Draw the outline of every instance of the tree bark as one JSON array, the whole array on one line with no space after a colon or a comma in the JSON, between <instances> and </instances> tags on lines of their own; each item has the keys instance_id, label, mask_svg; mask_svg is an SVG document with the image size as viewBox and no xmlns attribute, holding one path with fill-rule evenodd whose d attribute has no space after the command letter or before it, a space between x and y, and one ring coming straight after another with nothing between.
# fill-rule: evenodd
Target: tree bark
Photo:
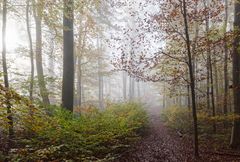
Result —
<instances>
[{"instance_id":1,"label":"tree bark","mask_svg":"<svg viewBox=\"0 0 240 162\"><path fill-rule=\"evenodd\" d=\"M207 47L207 66L206 64L207 68L207 110L210 111L210 106L211 108L210 103L210 64L211 64L210 60L211 56L210 57L211 52L209 44L209 42L206 44L208 44ZM206 31L207 35L206 36L208 37L209 26L209 16L208 14L210 13L205 13L206 15L205 14L206 27ZM207 7L206 0L204 0L204 7L207 11ZM208 39L207 37L207 41Z\"/></svg>"},{"instance_id":2,"label":"tree bark","mask_svg":"<svg viewBox=\"0 0 240 162\"><path fill-rule=\"evenodd\" d=\"M29 45L29 54L30 58L31 70L30 82L29 89L29 96L30 100L33 100L33 94L34 78L34 56L33 47L32 38L30 26L30 20L29 16L30 0L27 0L26 13L26 24L28 37Z\"/></svg>"},{"instance_id":3,"label":"tree bark","mask_svg":"<svg viewBox=\"0 0 240 162\"><path fill-rule=\"evenodd\" d=\"M209 13L207 12L205 17L206 25L206 29L207 45L207 107L209 111L210 109L210 96L211 94L212 111L212 116L215 117L215 104L214 91L213 74L212 61L212 57L209 38ZM214 121L213 126L213 132L216 133L216 124ZM207 6L206 0L204 2L205 9L207 10L208 4Z\"/></svg>"},{"instance_id":4,"label":"tree bark","mask_svg":"<svg viewBox=\"0 0 240 162\"><path fill-rule=\"evenodd\" d=\"M239 52L240 36L239 32L240 26L240 15L239 17L240 11L240 3L237 1L235 1L234 23L235 38L234 39L233 46L232 61L233 71L232 69L233 81L233 96L234 102L233 104L234 114L238 116L240 115L240 72L240 50ZM231 139L230 143L231 147L236 148L240 146L240 120L235 118L233 124Z\"/></svg>"},{"instance_id":5,"label":"tree bark","mask_svg":"<svg viewBox=\"0 0 240 162\"><path fill-rule=\"evenodd\" d=\"M199 157L198 134L198 130L197 113L196 107L195 92L195 81L193 69L192 58L191 48L189 34L188 20L187 15L188 14L187 11L186 1L184 0L183 1L183 14L185 30L186 42L187 49L188 61L189 75L190 79L190 83L192 99L192 112L193 118L194 136L194 153L195 157Z\"/></svg>"},{"instance_id":6,"label":"tree bark","mask_svg":"<svg viewBox=\"0 0 240 162\"><path fill-rule=\"evenodd\" d=\"M228 90L229 86L228 75L228 50L226 36L227 29L228 17L228 0L225 0L225 22L224 20L225 29L224 27L225 33L224 50L224 96L223 111L224 115L226 115L228 111L228 92L229 94Z\"/></svg>"},{"instance_id":7,"label":"tree bark","mask_svg":"<svg viewBox=\"0 0 240 162\"><path fill-rule=\"evenodd\" d=\"M9 89L8 69L7 67L6 50L6 34L7 16L7 0L3 0L2 21L2 62L3 70L4 84L7 89ZM7 114L8 114L7 119L9 120L8 123L9 124L8 133L9 137L8 138L8 144L7 151L9 151L12 145L12 140L14 135L13 126L13 120L12 115L10 99L12 98L9 98L10 94L6 94L6 98Z\"/></svg>"},{"instance_id":8,"label":"tree bark","mask_svg":"<svg viewBox=\"0 0 240 162\"><path fill-rule=\"evenodd\" d=\"M101 50L102 52L101 48L99 35L97 39L98 53L98 73L99 89L99 105L100 109L103 109L104 108L103 97L103 80L102 69Z\"/></svg>"},{"instance_id":9,"label":"tree bark","mask_svg":"<svg viewBox=\"0 0 240 162\"><path fill-rule=\"evenodd\" d=\"M36 65L37 71L38 83L40 91L40 94L42 98L42 100L45 105L49 105L50 103L48 95L48 92L46 86L45 78L44 78L42 54L42 18L41 13L42 15L41 7L42 7L40 3L35 3L37 2L33 1L34 3L34 15L36 27Z\"/></svg>"},{"instance_id":10,"label":"tree bark","mask_svg":"<svg viewBox=\"0 0 240 162\"><path fill-rule=\"evenodd\" d=\"M68 110L73 112L74 92L74 49L73 20L73 9L74 5L73 4L73 0L64 0L63 22L63 74L62 93L62 106Z\"/></svg>"},{"instance_id":11,"label":"tree bark","mask_svg":"<svg viewBox=\"0 0 240 162\"><path fill-rule=\"evenodd\" d=\"M163 102L162 100L163 104L163 106L162 104L164 110L166 107L166 83L164 81L163 86Z\"/></svg>"},{"instance_id":12,"label":"tree bark","mask_svg":"<svg viewBox=\"0 0 240 162\"><path fill-rule=\"evenodd\" d=\"M138 100L140 100L141 96L140 82L138 80L137 85L137 90Z\"/></svg>"},{"instance_id":13,"label":"tree bark","mask_svg":"<svg viewBox=\"0 0 240 162\"><path fill-rule=\"evenodd\" d=\"M213 57L214 55L214 61L213 66L214 70L214 74L215 88L215 94L216 92L215 97L216 95L215 99L216 97L216 102L215 102L217 106L217 108L216 106L217 110L219 110L221 106L219 96L219 81L218 70L216 58L215 55L216 57L216 53L215 51Z\"/></svg>"},{"instance_id":14,"label":"tree bark","mask_svg":"<svg viewBox=\"0 0 240 162\"><path fill-rule=\"evenodd\" d=\"M78 106L81 107L82 103L82 67L81 63L82 65L82 59L80 54L78 57L78 62L77 79L78 77L77 81L78 85L77 83L77 92L78 102Z\"/></svg>"},{"instance_id":15,"label":"tree bark","mask_svg":"<svg viewBox=\"0 0 240 162\"><path fill-rule=\"evenodd\" d=\"M132 78L132 86L131 86L132 100L136 99L135 98L135 78Z\"/></svg>"},{"instance_id":16,"label":"tree bark","mask_svg":"<svg viewBox=\"0 0 240 162\"><path fill-rule=\"evenodd\" d=\"M132 87L133 86L132 83L132 78L133 77L129 76L129 101L132 101L133 100Z\"/></svg>"},{"instance_id":17,"label":"tree bark","mask_svg":"<svg viewBox=\"0 0 240 162\"><path fill-rule=\"evenodd\" d=\"M213 80L213 76L212 63L211 64L212 60L211 62L211 55L210 57L210 61L209 59L210 63L210 73L211 87L211 94L212 108L212 116L215 117L216 116L215 103L214 88ZM216 133L216 123L217 122L213 121L213 132Z\"/></svg>"},{"instance_id":18,"label":"tree bark","mask_svg":"<svg viewBox=\"0 0 240 162\"><path fill-rule=\"evenodd\" d=\"M125 102L127 99L127 78L126 73L124 70L122 76L123 74L123 98Z\"/></svg>"}]
</instances>

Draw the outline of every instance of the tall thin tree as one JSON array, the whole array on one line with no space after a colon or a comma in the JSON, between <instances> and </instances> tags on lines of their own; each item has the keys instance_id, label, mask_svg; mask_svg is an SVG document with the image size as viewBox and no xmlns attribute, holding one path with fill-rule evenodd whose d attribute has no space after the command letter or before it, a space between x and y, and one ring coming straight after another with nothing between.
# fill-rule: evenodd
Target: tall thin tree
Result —
<instances>
[{"instance_id":1,"label":"tall thin tree","mask_svg":"<svg viewBox=\"0 0 240 162\"><path fill-rule=\"evenodd\" d=\"M42 98L44 104L48 105L50 104L48 92L46 86L46 84L44 76L43 66L42 49L42 17L43 7L43 2L42 2L38 0L37 2L34 0L33 1L34 15L36 27L36 65L37 71L38 83L40 91L40 94Z\"/></svg>"},{"instance_id":2,"label":"tall thin tree","mask_svg":"<svg viewBox=\"0 0 240 162\"><path fill-rule=\"evenodd\" d=\"M233 44L232 61L233 71L232 69L233 85L233 96L234 102L233 104L234 114L238 116L240 115L240 72L240 53L239 49L240 39L240 5L239 1L235 1L234 23L234 28L235 36ZM230 147L236 148L240 146L240 120L236 118L235 118L233 123L233 127L232 132L230 145L232 146Z\"/></svg>"},{"instance_id":3,"label":"tall thin tree","mask_svg":"<svg viewBox=\"0 0 240 162\"><path fill-rule=\"evenodd\" d=\"M63 22L63 76L62 95L62 106L67 109L71 111L73 111L74 89L74 37L73 32L74 34L73 27L73 10L74 4L73 0L64 0Z\"/></svg>"},{"instance_id":4,"label":"tall thin tree","mask_svg":"<svg viewBox=\"0 0 240 162\"><path fill-rule=\"evenodd\" d=\"M125 102L127 99L127 76L125 71L123 71L122 74L123 88L122 92L123 90L123 98Z\"/></svg>"},{"instance_id":5,"label":"tall thin tree","mask_svg":"<svg viewBox=\"0 0 240 162\"><path fill-rule=\"evenodd\" d=\"M228 111L227 112L228 108L228 95L229 97L228 92L229 85L228 76L228 47L226 37L227 28L228 20L228 0L225 0L225 14L224 27L225 33L224 54L224 100L223 109L223 113L226 115Z\"/></svg>"},{"instance_id":6,"label":"tall thin tree","mask_svg":"<svg viewBox=\"0 0 240 162\"><path fill-rule=\"evenodd\" d=\"M6 35L7 17L7 0L3 0L2 17L2 62L3 68L4 84L7 89L9 89L9 85L8 72L6 56ZM8 116L7 116L9 123L8 121L9 126L8 133L9 133L8 144L8 151L10 148L12 143L12 139L14 134L13 129L13 120L12 116L11 105L9 96L11 95L7 94L6 97L6 103Z\"/></svg>"},{"instance_id":7,"label":"tall thin tree","mask_svg":"<svg viewBox=\"0 0 240 162\"><path fill-rule=\"evenodd\" d=\"M194 76L192 60L191 45L189 33L188 16L187 9L186 0L183 0L182 3L183 14L185 30L186 44L187 48L188 64L189 72L190 82L192 105L192 110L194 131L194 144L195 148L194 153L195 157L199 157L198 135L198 131L197 114L196 106L195 89L195 80Z\"/></svg>"},{"instance_id":8,"label":"tall thin tree","mask_svg":"<svg viewBox=\"0 0 240 162\"><path fill-rule=\"evenodd\" d=\"M29 89L29 94L30 100L33 100L33 94L34 78L34 56L33 47L32 38L30 26L30 19L29 14L30 4L30 0L27 0L26 3L27 4L26 7L26 23L27 31L29 42L29 54L30 56L31 70L30 82Z\"/></svg>"}]
</instances>

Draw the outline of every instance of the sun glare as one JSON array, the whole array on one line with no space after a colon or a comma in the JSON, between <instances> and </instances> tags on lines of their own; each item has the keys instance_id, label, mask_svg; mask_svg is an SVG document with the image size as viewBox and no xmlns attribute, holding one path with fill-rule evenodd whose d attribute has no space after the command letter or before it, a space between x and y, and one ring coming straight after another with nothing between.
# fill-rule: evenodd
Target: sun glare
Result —
<instances>
[{"instance_id":1,"label":"sun glare","mask_svg":"<svg viewBox=\"0 0 240 162\"><path fill-rule=\"evenodd\" d=\"M7 23L6 34L6 44L7 52L11 52L18 48L20 39L18 30L16 25L18 25L14 22L10 21ZM0 38L0 46L2 50L2 41ZM2 32L1 31L0 36L2 36Z\"/></svg>"}]
</instances>

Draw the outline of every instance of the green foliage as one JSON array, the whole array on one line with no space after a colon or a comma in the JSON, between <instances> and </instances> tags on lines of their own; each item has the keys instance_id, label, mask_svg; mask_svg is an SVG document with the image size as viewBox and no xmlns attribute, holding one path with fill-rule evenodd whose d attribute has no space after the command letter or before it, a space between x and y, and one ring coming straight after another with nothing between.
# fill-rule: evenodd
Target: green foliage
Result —
<instances>
[{"instance_id":1,"label":"green foliage","mask_svg":"<svg viewBox=\"0 0 240 162\"><path fill-rule=\"evenodd\" d=\"M174 106L163 110L161 113L161 118L165 123L168 127L172 128L172 129L180 131L184 133L191 132L192 130L192 121L191 112L186 108Z\"/></svg>"},{"instance_id":2,"label":"green foliage","mask_svg":"<svg viewBox=\"0 0 240 162\"><path fill-rule=\"evenodd\" d=\"M128 147L139 138L139 131L147 125L147 116L141 105L134 103L126 103L124 104L109 104L105 111L100 111L96 108L92 108L80 115L71 113L56 106L52 106L46 110L48 113L38 110L36 114L30 115L32 117L23 117L21 121L22 127L26 129L28 133L27 136L23 136L23 133L19 134L16 141L20 147L11 150L10 156L13 161L36 161L41 160L45 161L54 160L65 161L69 160L76 161L94 161L113 158L117 157L119 153ZM23 116L29 116L26 112Z\"/></svg>"},{"instance_id":3,"label":"green foliage","mask_svg":"<svg viewBox=\"0 0 240 162\"><path fill-rule=\"evenodd\" d=\"M166 109L164 109L161 113L161 118L165 123L167 126L175 130L181 131L183 133L191 133L193 132L192 127L192 112L187 109L188 108L182 107L173 106ZM204 135L205 133L209 134L213 133L213 125L214 123L223 130L223 131L217 133L225 133L223 128L224 124L230 125L232 121L240 119L240 116L236 115L230 113L226 115L217 115L213 118L212 115L208 113L203 110L198 110L197 116L198 118L198 123L199 133ZM221 134L217 135L221 136Z\"/></svg>"}]
</instances>

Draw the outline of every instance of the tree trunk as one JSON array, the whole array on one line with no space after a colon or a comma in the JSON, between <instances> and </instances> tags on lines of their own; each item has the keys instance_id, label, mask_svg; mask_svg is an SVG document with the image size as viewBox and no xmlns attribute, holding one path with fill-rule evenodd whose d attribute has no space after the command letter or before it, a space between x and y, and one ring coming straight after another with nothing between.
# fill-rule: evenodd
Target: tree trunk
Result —
<instances>
[{"instance_id":1,"label":"tree trunk","mask_svg":"<svg viewBox=\"0 0 240 162\"><path fill-rule=\"evenodd\" d=\"M132 86L131 86L132 100L136 99L135 98L135 78L132 78Z\"/></svg>"},{"instance_id":2,"label":"tree trunk","mask_svg":"<svg viewBox=\"0 0 240 162\"><path fill-rule=\"evenodd\" d=\"M34 9L34 15L36 27L36 65L37 71L38 83L40 91L40 94L42 98L44 104L49 105L50 103L48 95L48 91L47 90L45 81L44 77L42 55L42 21L41 12L42 12L40 8L42 6L38 5L40 3L35 3L35 1L33 1L35 6Z\"/></svg>"},{"instance_id":3,"label":"tree trunk","mask_svg":"<svg viewBox=\"0 0 240 162\"><path fill-rule=\"evenodd\" d=\"M224 50L224 96L223 111L224 115L226 115L228 111L227 112L228 106L228 92L229 94L228 90L229 86L228 75L228 50L226 36L227 29L228 17L228 0L225 0L225 23L224 21L225 29L224 27L225 33Z\"/></svg>"},{"instance_id":4,"label":"tree trunk","mask_svg":"<svg viewBox=\"0 0 240 162\"><path fill-rule=\"evenodd\" d=\"M34 56L33 47L32 38L30 26L29 10L30 6L29 7L30 0L27 0L26 13L26 24L29 44L29 53L30 57L31 71L30 81L29 90L29 96L30 100L33 100L33 94L34 78Z\"/></svg>"},{"instance_id":5,"label":"tree trunk","mask_svg":"<svg viewBox=\"0 0 240 162\"><path fill-rule=\"evenodd\" d=\"M7 89L9 89L8 71L7 65L6 54L6 34L7 16L7 0L3 0L2 20L2 62L3 68L4 84ZM7 117L9 121L8 122L9 126L8 131L9 138L8 136L8 144L7 151L9 151L12 146L12 140L14 135L13 126L13 120L12 115L10 99L12 98L9 98L10 94L6 94L6 100L7 112L8 116Z\"/></svg>"},{"instance_id":6,"label":"tree trunk","mask_svg":"<svg viewBox=\"0 0 240 162\"><path fill-rule=\"evenodd\" d=\"M137 92L138 100L140 100L141 96L140 82L138 80L137 85Z\"/></svg>"},{"instance_id":7,"label":"tree trunk","mask_svg":"<svg viewBox=\"0 0 240 162\"><path fill-rule=\"evenodd\" d=\"M82 103L82 64L81 66L82 62L82 58L80 54L78 57L78 64L77 77L78 79L77 84L78 82L77 87L77 92L78 102L78 106L81 107Z\"/></svg>"},{"instance_id":8,"label":"tree trunk","mask_svg":"<svg viewBox=\"0 0 240 162\"><path fill-rule=\"evenodd\" d=\"M187 105L189 112L191 109L191 94L190 87L190 83L186 83L188 84L187 87Z\"/></svg>"},{"instance_id":9,"label":"tree trunk","mask_svg":"<svg viewBox=\"0 0 240 162\"><path fill-rule=\"evenodd\" d=\"M198 64L197 59L197 55L196 57L197 52L196 50L198 41L199 33L199 22L196 21L194 24L194 29L195 27L194 31L195 30L193 43L192 48L192 52L193 68L193 72L194 74L192 75L196 76L198 68L197 70L197 62ZM195 5L195 11L197 14L198 7L198 3L196 0ZM196 102L198 106L198 96L196 91ZM196 79L195 82L195 88L197 88L198 83Z\"/></svg>"},{"instance_id":10,"label":"tree trunk","mask_svg":"<svg viewBox=\"0 0 240 162\"><path fill-rule=\"evenodd\" d=\"M209 75L210 77L209 70L209 57L207 57L207 111L210 111L210 78Z\"/></svg>"},{"instance_id":11,"label":"tree trunk","mask_svg":"<svg viewBox=\"0 0 240 162\"><path fill-rule=\"evenodd\" d=\"M187 49L188 61L189 72L190 82L191 91L192 99L192 112L193 118L194 136L194 153L195 157L199 157L198 140L198 129L197 114L195 98L195 81L193 69L192 58L190 42L189 34L189 30L187 16L188 15L187 10L186 2L187 1L183 0L183 14L185 30L186 42Z\"/></svg>"},{"instance_id":12,"label":"tree trunk","mask_svg":"<svg viewBox=\"0 0 240 162\"><path fill-rule=\"evenodd\" d=\"M163 104L163 106L162 104L164 110L166 107L166 83L164 81L163 86L163 102L162 100Z\"/></svg>"},{"instance_id":13,"label":"tree trunk","mask_svg":"<svg viewBox=\"0 0 240 162\"><path fill-rule=\"evenodd\" d=\"M102 69L101 50L102 52L101 48L99 35L97 39L98 54L98 72L99 88L99 105L100 109L103 109L104 108L103 97L103 80Z\"/></svg>"},{"instance_id":14,"label":"tree trunk","mask_svg":"<svg viewBox=\"0 0 240 162\"><path fill-rule=\"evenodd\" d=\"M55 39L56 39L54 34L52 33L51 32L50 45L48 63L48 72L50 76L50 77L54 77L55 75L55 64L54 55L55 45L54 43ZM54 86L51 82L50 88L51 87ZM53 90L55 89L51 89L49 90Z\"/></svg>"},{"instance_id":15,"label":"tree trunk","mask_svg":"<svg viewBox=\"0 0 240 162\"><path fill-rule=\"evenodd\" d=\"M126 73L127 72L123 71L123 98L125 102L127 99L127 78Z\"/></svg>"},{"instance_id":16,"label":"tree trunk","mask_svg":"<svg viewBox=\"0 0 240 162\"><path fill-rule=\"evenodd\" d=\"M212 110L212 116L215 117L215 105L214 90L213 75L212 60L210 44L209 37L209 13L207 12L205 17L206 25L206 29L207 45L207 107L209 111L210 109L210 95L211 93ZM216 124L214 121L213 126L213 132L216 133ZM205 9L207 9L208 5L207 6L206 0L204 2Z\"/></svg>"},{"instance_id":17,"label":"tree trunk","mask_svg":"<svg viewBox=\"0 0 240 162\"><path fill-rule=\"evenodd\" d=\"M216 116L215 103L214 91L213 76L212 64L211 61L212 63L211 59L211 55L210 57L210 61L209 59L210 63L210 73L211 87L211 94L212 108L212 116L215 117ZM213 125L213 132L216 133L216 124L214 120Z\"/></svg>"},{"instance_id":18,"label":"tree trunk","mask_svg":"<svg viewBox=\"0 0 240 162\"><path fill-rule=\"evenodd\" d=\"M73 4L73 0L64 0L64 4L63 23L63 69L62 98L62 106L67 109L71 111L73 111L74 91L74 44L73 25L73 9L74 5Z\"/></svg>"},{"instance_id":19,"label":"tree trunk","mask_svg":"<svg viewBox=\"0 0 240 162\"><path fill-rule=\"evenodd\" d=\"M240 15L239 17L240 11L240 3L237 1L235 1L235 9L234 18L235 36L233 44L232 62L233 70L233 89L234 107L233 105L234 113L237 117L238 116L240 115L240 73L240 53L239 49L240 39L239 31L240 25ZM240 146L240 120L235 118L233 124L231 139L230 145L232 146L230 147L236 148Z\"/></svg>"},{"instance_id":20,"label":"tree trunk","mask_svg":"<svg viewBox=\"0 0 240 162\"><path fill-rule=\"evenodd\" d=\"M214 78L215 82L215 90L216 96L215 94L216 98L216 102L215 102L217 105L216 109L219 110L221 106L219 96L219 84L218 80L219 82L218 69L216 59L215 57L213 65L214 71L214 76L215 80ZM214 53L214 57L216 55L215 51Z\"/></svg>"},{"instance_id":21,"label":"tree trunk","mask_svg":"<svg viewBox=\"0 0 240 162\"><path fill-rule=\"evenodd\" d=\"M133 86L132 83L132 78L133 77L129 76L129 101L132 101L133 100L132 87Z\"/></svg>"}]
</instances>

